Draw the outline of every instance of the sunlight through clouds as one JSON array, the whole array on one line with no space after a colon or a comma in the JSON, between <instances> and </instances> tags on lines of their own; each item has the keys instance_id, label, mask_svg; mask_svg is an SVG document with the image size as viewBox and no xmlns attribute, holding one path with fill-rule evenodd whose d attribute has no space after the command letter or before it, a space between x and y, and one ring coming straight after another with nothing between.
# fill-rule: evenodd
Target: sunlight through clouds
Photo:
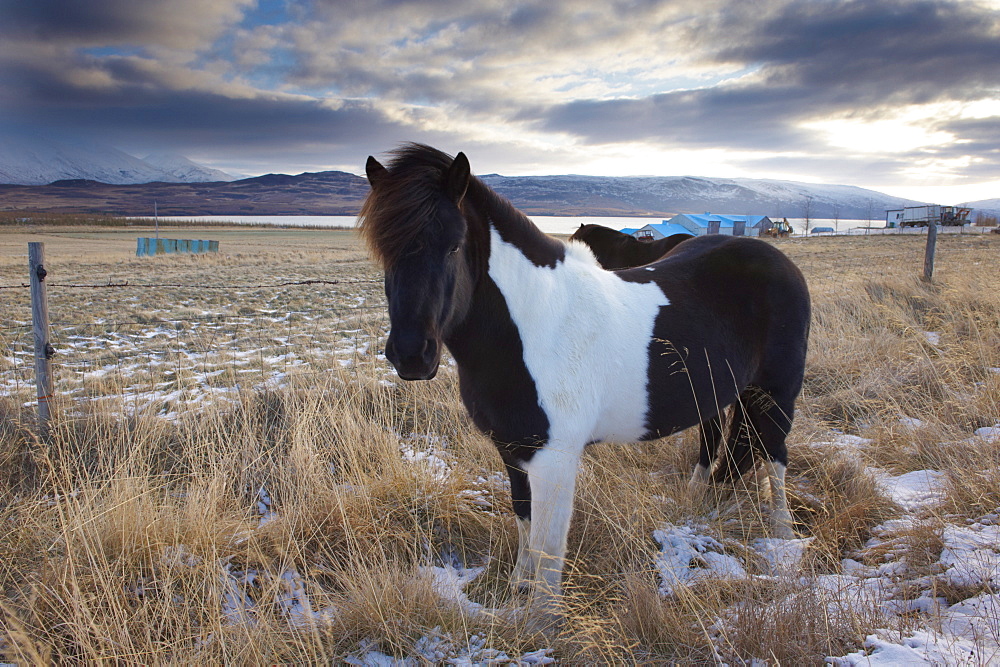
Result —
<instances>
[{"instance_id":1,"label":"sunlight through clouds","mask_svg":"<svg viewBox=\"0 0 1000 667\"><path fill-rule=\"evenodd\" d=\"M895 153L911 151L924 148L952 144L957 140L952 133L934 130L898 120L888 119L867 121L862 120L838 119L804 123L803 127L816 130L824 134L827 142L834 147L862 153Z\"/></svg>"},{"instance_id":2,"label":"sunlight through clouds","mask_svg":"<svg viewBox=\"0 0 1000 667\"><path fill-rule=\"evenodd\" d=\"M0 126L35 135L83 137L142 154L166 149L198 155L221 168L241 173L341 169L361 173L364 158L406 141L423 141L454 151L474 148L480 169L511 175L576 173L736 176L783 178L884 188L913 186L936 176L957 187L1000 180L1000 0L760 0L622 0L614 3L475 0L286 3L280 0L223 0L207 3L185 0L125 4L112 0L66 4L60 0L0 1Z\"/></svg>"}]
</instances>

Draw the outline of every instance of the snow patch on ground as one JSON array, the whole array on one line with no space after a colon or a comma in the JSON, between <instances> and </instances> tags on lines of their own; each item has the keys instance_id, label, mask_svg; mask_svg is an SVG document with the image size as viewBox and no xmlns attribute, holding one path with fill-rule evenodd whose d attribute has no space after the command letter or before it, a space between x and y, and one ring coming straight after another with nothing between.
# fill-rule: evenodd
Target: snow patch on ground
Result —
<instances>
[{"instance_id":1,"label":"snow patch on ground","mask_svg":"<svg viewBox=\"0 0 1000 667\"><path fill-rule=\"evenodd\" d=\"M813 542L814 538L789 539L769 538L762 538L754 541L753 546L754 551L764 557L769 567L769 573L774 575L783 574L791 574L798 571L807 548Z\"/></svg>"},{"instance_id":2,"label":"snow patch on ground","mask_svg":"<svg viewBox=\"0 0 1000 667\"><path fill-rule=\"evenodd\" d=\"M984 440L989 443L1000 441L1000 423L992 427L986 427L980 428L975 431L975 436Z\"/></svg>"},{"instance_id":3,"label":"snow patch on ground","mask_svg":"<svg viewBox=\"0 0 1000 667\"><path fill-rule=\"evenodd\" d=\"M435 481L442 482L448 479L451 473L451 466L445 459L444 451L447 447L447 441L440 437L412 434L408 438L401 440L400 449L404 461L412 464L423 470Z\"/></svg>"},{"instance_id":4,"label":"snow patch on ground","mask_svg":"<svg viewBox=\"0 0 1000 667\"><path fill-rule=\"evenodd\" d=\"M471 635L466 641L457 641L448 633L443 633L440 627L436 627L431 633L420 638L413 644L413 656L402 658L388 655L369 647L375 643L371 642L360 651L345 659L345 664L366 667L416 667L429 664L443 664L463 666L538 665L546 665L555 663L556 659L550 656L552 649L541 649L513 657L501 651L487 647L487 639L476 634Z\"/></svg>"},{"instance_id":5,"label":"snow patch on ground","mask_svg":"<svg viewBox=\"0 0 1000 667\"><path fill-rule=\"evenodd\" d=\"M876 472L876 479L883 493L890 498L908 512L913 512L936 503L944 497L945 474L931 470L918 470L895 476L890 476L880 472Z\"/></svg>"},{"instance_id":6,"label":"snow patch on ground","mask_svg":"<svg viewBox=\"0 0 1000 667\"><path fill-rule=\"evenodd\" d=\"M737 542L726 544L706 534L707 527L690 524L681 526L668 524L653 532L654 539L661 545L661 550L655 556L654 562L660 573L660 593L665 596L674 595L679 589L707 579L725 579L736 580L748 578L745 548L741 549ZM796 572L812 538L786 540L770 538L756 540L752 546L752 551L767 563L769 575L786 574Z\"/></svg>"},{"instance_id":7,"label":"snow patch on ground","mask_svg":"<svg viewBox=\"0 0 1000 667\"><path fill-rule=\"evenodd\" d=\"M667 597L708 579L736 580L779 576L816 595L832 620L852 613L885 620L885 626L864 639L861 650L826 658L833 665L1000 665L1000 510L961 525L945 521L933 512L945 495L945 474L936 470L919 470L896 475L870 467L882 492L899 506L901 515L872 529L873 536L853 558L843 559L840 573L815 575L799 572L810 540L757 539L749 550L737 541L715 536L707 525L690 522L683 525L666 524L652 533L661 548L653 558L660 575L660 592ZM936 563L911 562L914 531L927 531L928 537L939 536L942 549ZM850 449L868 445L864 439L840 434L819 445ZM940 591L963 592L969 596L953 605ZM976 438L994 437L993 429L977 430ZM716 648L722 661L726 647L720 643ZM765 574L755 574L763 560L766 564ZM725 616L719 619L721 638L726 624Z\"/></svg>"},{"instance_id":8,"label":"snow patch on ground","mask_svg":"<svg viewBox=\"0 0 1000 667\"><path fill-rule=\"evenodd\" d=\"M981 656L977 656L977 648L974 643L963 639L933 634L927 631L918 630L898 641L882 640L877 634L869 635L864 642L865 649L841 657L827 658L829 663L838 667L880 665L884 666L923 665L973 665L990 664L983 661Z\"/></svg>"},{"instance_id":9,"label":"snow patch on ground","mask_svg":"<svg viewBox=\"0 0 1000 667\"><path fill-rule=\"evenodd\" d=\"M904 515L873 529L874 537L864 546L867 553L883 553L882 562L868 566L850 558L843 561L843 575L830 575L819 578L822 585L852 587L859 593L864 592L865 602L877 606L891 624L896 619L913 629L900 631L884 628L865 638L863 649L838 657L828 657L827 662L836 665L1000 665L1000 513L989 514L965 525L941 522L940 536L943 547L937 562L915 574L911 569L905 544L896 537L900 531L923 527L928 530L937 524L923 525L914 515L923 514L943 497L944 474L930 469L894 476L878 476L880 487L903 509ZM933 596L940 587L968 591L971 597L949 606L947 598Z\"/></svg>"},{"instance_id":10,"label":"snow patch on ground","mask_svg":"<svg viewBox=\"0 0 1000 667\"><path fill-rule=\"evenodd\" d=\"M375 642L363 642L361 650L344 659L346 664L368 666L414 667L427 664L470 665L545 665L554 663L556 659L549 655L553 650L544 648L514 656L488 646L488 639L477 634L458 639L438 626L429 633L418 638L413 644L410 655L402 658L388 655L374 648ZM464 611L472 615L480 613L500 613L499 610L485 610L483 606L468 599L463 589L484 571L484 567L466 568L456 565L426 566L418 568L418 576L429 577L436 593L443 599L453 602Z\"/></svg>"},{"instance_id":11,"label":"snow patch on ground","mask_svg":"<svg viewBox=\"0 0 1000 667\"><path fill-rule=\"evenodd\" d=\"M662 547L655 559L655 564L661 575L660 591L663 596L673 595L678 588L709 578L746 578L746 571L739 559L724 553L725 547L715 538L702 534L698 527L668 525L653 531L653 537Z\"/></svg>"},{"instance_id":12,"label":"snow patch on ground","mask_svg":"<svg viewBox=\"0 0 1000 667\"><path fill-rule=\"evenodd\" d=\"M441 598L454 603L467 612L473 614L478 613L484 608L481 604L474 602L467 597L464 591L465 587L469 584L484 571L485 567L467 568L447 566L443 567L431 566L424 566L417 569L421 574L431 578L434 590Z\"/></svg>"}]
</instances>

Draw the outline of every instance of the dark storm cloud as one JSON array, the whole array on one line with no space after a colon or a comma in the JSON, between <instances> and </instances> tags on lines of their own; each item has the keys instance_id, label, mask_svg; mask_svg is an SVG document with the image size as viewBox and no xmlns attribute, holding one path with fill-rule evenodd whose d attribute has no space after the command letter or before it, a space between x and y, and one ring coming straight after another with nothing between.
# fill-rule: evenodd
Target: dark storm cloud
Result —
<instances>
[{"instance_id":1,"label":"dark storm cloud","mask_svg":"<svg viewBox=\"0 0 1000 667\"><path fill-rule=\"evenodd\" d=\"M389 145L414 135L413 129L387 117L367 101L349 102L333 107L314 100L264 96L231 98L204 91L153 91L143 95L131 95L125 89L116 99L102 98L100 104L79 104L72 108L49 105L15 117L19 126L37 128L56 127L64 134L74 134L123 146L167 146L173 150L232 155L266 151L273 157L294 164L296 151L321 147L330 160L334 151L350 146L361 152L372 144Z\"/></svg>"},{"instance_id":2,"label":"dark storm cloud","mask_svg":"<svg viewBox=\"0 0 1000 667\"><path fill-rule=\"evenodd\" d=\"M703 53L706 60L752 67L754 74L741 82L697 90L672 92L635 99L575 101L523 113L525 118L535 117L543 129L571 133L594 143L651 139L666 144L737 147L776 150L808 148L809 135L796 127L802 121L841 114L875 118L891 113L902 105L947 100L973 100L994 95L1000 83L1000 23L997 12L974 5L940 1L910 2L875 0L822 0L779 4L745 3L713 16L698 18L680 39Z\"/></svg>"},{"instance_id":3,"label":"dark storm cloud","mask_svg":"<svg viewBox=\"0 0 1000 667\"><path fill-rule=\"evenodd\" d=\"M132 0L92 0L78 1L56 0L0 0L0 37L19 39L32 39L89 46L103 46L127 44L181 46L198 46L229 24L239 20L243 9L251 4L251 0L214 0L208 3L197 0L158 0L151 2Z\"/></svg>"},{"instance_id":4,"label":"dark storm cloud","mask_svg":"<svg viewBox=\"0 0 1000 667\"><path fill-rule=\"evenodd\" d=\"M990 159L995 163L1000 163L1000 117L955 120L941 125L940 129L950 132L963 138L964 143L956 145L951 149L976 154L981 157Z\"/></svg>"},{"instance_id":5,"label":"dark storm cloud","mask_svg":"<svg viewBox=\"0 0 1000 667\"><path fill-rule=\"evenodd\" d=\"M790 3L752 27L753 35L741 34L740 41L717 50L716 59L766 64L769 83L786 84L794 83L816 89L837 89L846 100L877 101L888 95L904 97L916 102L930 101L948 92L1000 84L998 13L976 5L934 0L824 0ZM719 27L719 37L741 30L729 14Z\"/></svg>"},{"instance_id":6,"label":"dark storm cloud","mask_svg":"<svg viewBox=\"0 0 1000 667\"><path fill-rule=\"evenodd\" d=\"M157 147L193 155L253 158L260 165L270 159L272 164L299 171L319 165L349 161L360 167L365 153L373 146L388 146L417 135L412 127L386 116L372 102L361 100L330 103L308 97L265 93L242 88L212 90L205 87L175 85L173 70L162 71L141 58L103 59L98 67L85 59L84 64L92 67L112 83L105 85L80 85L78 77L36 65L0 74L0 87L7 76L31 82L20 89L22 94L17 100L8 100L5 112L0 113L0 124L37 136L83 137L91 141L101 141L141 154ZM438 138L427 132L420 134L424 141Z\"/></svg>"},{"instance_id":7,"label":"dark storm cloud","mask_svg":"<svg viewBox=\"0 0 1000 667\"><path fill-rule=\"evenodd\" d=\"M792 88L782 90L748 86L669 93L636 100L581 101L568 103L543 111L544 126L547 130L568 132L580 135L595 143L611 143L653 138L665 144L684 146L720 146L749 149L793 144L807 148L813 140L811 133L795 128L791 122L811 101L805 91ZM531 118L530 110L522 117Z\"/></svg>"}]
</instances>

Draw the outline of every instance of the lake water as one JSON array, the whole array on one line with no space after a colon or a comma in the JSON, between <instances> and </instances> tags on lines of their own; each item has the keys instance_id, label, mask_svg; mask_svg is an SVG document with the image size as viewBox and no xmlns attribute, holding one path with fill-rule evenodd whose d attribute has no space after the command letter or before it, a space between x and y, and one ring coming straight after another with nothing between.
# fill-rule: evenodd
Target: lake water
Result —
<instances>
[{"instance_id":1,"label":"lake water","mask_svg":"<svg viewBox=\"0 0 1000 667\"><path fill-rule=\"evenodd\" d=\"M263 224L297 226L336 227L354 227L357 219L353 216L160 216L161 220L179 221L195 223L204 222L231 222L241 224ZM626 227L639 228L651 223L660 223L664 218L610 217L574 217L552 216L531 216L532 221L543 231L550 234L570 234L582 224L598 224L615 229L621 229Z\"/></svg>"},{"instance_id":2,"label":"lake water","mask_svg":"<svg viewBox=\"0 0 1000 667\"><path fill-rule=\"evenodd\" d=\"M225 222L241 224L262 224L292 226L333 227L350 228L356 226L356 218L352 216L224 216L160 216L161 220L180 221L193 223L206 222L218 223ZM550 234L570 234L582 224L598 224L618 230L626 227L638 229L648 224L661 222L665 219L661 217L585 217L563 216L530 216L534 223L543 231ZM834 228L840 234L852 233L856 234L869 227L884 227L884 221L815 219L809 221L809 228L820 227ZM788 218L796 234L804 233L806 226L805 219Z\"/></svg>"}]
</instances>

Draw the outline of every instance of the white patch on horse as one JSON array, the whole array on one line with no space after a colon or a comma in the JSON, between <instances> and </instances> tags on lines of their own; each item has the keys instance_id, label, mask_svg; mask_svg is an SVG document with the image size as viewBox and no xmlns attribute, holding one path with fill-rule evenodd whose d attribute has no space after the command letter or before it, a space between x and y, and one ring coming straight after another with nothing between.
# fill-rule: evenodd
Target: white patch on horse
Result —
<instances>
[{"instance_id":1,"label":"white patch on horse","mask_svg":"<svg viewBox=\"0 0 1000 667\"><path fill-rule=\"evenodd\" d=\"M504 241L492 227L489 274L500 290L522 340L525 364L535 383L540 405L551 423L549 437L570 446L598 440L634 441L645 435L648 404L648 349L658 311L670 302L656 284L628 282L600 267L587 245L575 242L567 244L564 261L552 268L535 266L518 248Z\"/></svg>"}]
</instances>

